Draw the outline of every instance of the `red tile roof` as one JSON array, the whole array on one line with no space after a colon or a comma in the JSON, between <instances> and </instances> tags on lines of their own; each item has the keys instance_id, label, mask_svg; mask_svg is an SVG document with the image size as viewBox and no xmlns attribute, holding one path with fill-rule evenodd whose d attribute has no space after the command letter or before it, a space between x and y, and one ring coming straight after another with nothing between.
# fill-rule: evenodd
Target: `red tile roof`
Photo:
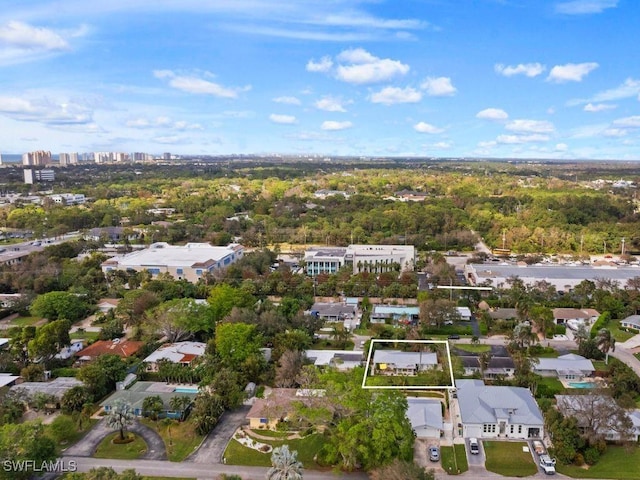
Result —
<instances>
[{"instance_id":1,"label":"red tile roof","mask_svg":"<svg viewBox=\"0 0 640 480\"><path fill-rule=\"evenodd\" d=\"M129 357L136 353L143 345L144 343L140 341L134 341L124 340L117 343L109 340L98 340L89 346L75 353L75 357L88 357L95 358L100 355L109 354L114 354L124 358Z\"/></svg>"}]
</instances>

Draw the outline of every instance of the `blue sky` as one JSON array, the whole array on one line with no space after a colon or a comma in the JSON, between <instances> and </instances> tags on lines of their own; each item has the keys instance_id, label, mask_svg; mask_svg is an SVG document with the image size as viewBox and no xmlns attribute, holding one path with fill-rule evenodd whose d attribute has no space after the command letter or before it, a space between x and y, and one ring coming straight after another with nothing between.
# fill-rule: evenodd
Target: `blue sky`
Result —
<instances>
[{"instance_id":1,"label":"blue sky","mask_svg":"<svg viewBox=\"0 0 640 480\"><path fill-rule=\"evenodd\" d=\"M62 152L108 151L192 154L269 153L383 156L640 159L640 55L638 26L640 3L636 0L70 0L3 0L0 15L0 153L18 153L40 149Z\"/></svg>"}]
</instances>

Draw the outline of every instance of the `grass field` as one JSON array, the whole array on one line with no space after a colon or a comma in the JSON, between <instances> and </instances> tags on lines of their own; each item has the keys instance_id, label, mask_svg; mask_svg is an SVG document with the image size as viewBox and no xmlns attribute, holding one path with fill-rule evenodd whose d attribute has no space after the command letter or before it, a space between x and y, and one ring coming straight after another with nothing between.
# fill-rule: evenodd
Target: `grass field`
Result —
<instances>
[{"instance_id":1,"label":"grass field","mask_svg":"<svg viewBox=\"0 0 640 480\"><path fill-rule=\"evenodd\" d=\"M468 470L468 465L466 455L465 445L461 444L455 444L457 445L441 447L441 464L443 468L448 474L455 475L462 473Z\"/></svg>"},{"instance_id":2,"label":"grass field","mask_svg":"<svg viewBox=\"0 0 640 480\"><path fill-rule=\"evenodd\" d=\"M34 325L41 320L43 320L39 317L34 317L31 316L27 317L18 317L12 320L10 323L11 326L18 326L22 327Z\"/></svg>"},{"instance_id":3,"label":"grass field","mask_svg":"<svg viewBox=\"0 0 640 480\"><path fill-rule=\"evenodd\" d=\"M607 327L611 332L615 339L618 343L624 342L629 339L636 335L637 333L624 330L622 330L618 321L611 321Z\"/></svg>"},{"instance_id":4,"label":"grass field","mask_svg":"<svg viewBox=\"0 0 640 480\"><path fill-rule=\"evenodd\" d=\"M556 470L560 473L575 478L593 478L623 480L636 480L640 478L640 472L638 468L640 464L640 448L635 445L631 451L626 451L624 446L608 446L607 451L601 457L598 463L588 468L588 469L572 465L564 465L556 464Z\"/></svg>"},{"instance_id":5,"label":"grass field","mask_svg":"<svg viewBox=\"0 0 640 480\"><path fill-rule=\"evenodd\" d=\"M324 443L324 438L318 434L314 434L301 439L284 441L278 440L269 441L265 440L260 440L260 442L269 444L275 447L287 444L290 450L298 452L298 460L302 462L305 469L318 469L319 467L314 460L315 455L319 452ZM229 443L225 452L224 456L228 465L267 466L271 466L271 454L259 452L253 449L244 446L233 438Z\"/></svg>"},{"instance_id":6,"label":"grass field","mask_svg":"<svg viewBox=\"0 0 640 480\"><path fill-rule=\"evenodd\" d=\"M80 340L80 339L89 341L93 341L97 340L100 334L100 332L85 332L87 331L82 332L76 331L77 332L70 333L70 338L73 340Z\"/></svg>"},{"instance_id":7,"label":"grass field","mask_svg":"<svg viewBox=\"0 0 640 480\"><path fill-rule=\"evenodd\" d=\"M163 439L167 450L168 460L176 462L181 462L199 446L204 437L195 433L195 428L192 422L187 421L183 422L174 421L168 422L161 420L157 422L147 419L141 419L142 423L158 432Z\"/></svg>"},{"instance_id":8,"label":"grass field","mask_svg":"<svg viewBox=\"0 0 640 480\"><path fill-rule=\"evenodd\" d=\"M461 350L472 353L479 353L488 352L491 350L491 346L482 344L467 344L457 343L454 348Z\"/></svg>"},{"instance_id":9,"label":"grass field","mask_svg":"<svg viewBox=\"0 0 640 480\"><path fill-rule=\"evenodd\" d=\"M523 447L527 446L527 442L506 442L484 441L483 444L486 456L486 461L485 465L487 470L504 476L521 477L525 477L537 473L538 469L533 460L531 453L523 451Z\"/></svg>"},{"instance_id":10,"label":"grass field","mask_svg":"<svg viewBox=\"0 0 640 480\"><path fill-rule=\"evenodd\" d=\"M98 446L93 456L97 458L107 458L129 460L140 458L147 450L147 443L140 437L131 433L128 434L135 436L134 441L126 444L116 444L112 443L113 439L120 435L118 431L109 435L102 440Z\"/></svg>"}]
</instances>

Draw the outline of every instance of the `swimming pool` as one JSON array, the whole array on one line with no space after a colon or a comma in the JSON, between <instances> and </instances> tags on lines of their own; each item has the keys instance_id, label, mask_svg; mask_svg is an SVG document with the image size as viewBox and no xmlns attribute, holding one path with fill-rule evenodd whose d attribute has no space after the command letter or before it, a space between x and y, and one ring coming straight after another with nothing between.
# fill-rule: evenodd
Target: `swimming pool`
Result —
<instances>
[{"instance_id":1,"label":"swimming pool","mask_svg":"<svg viewBox=\"0 0 640 480\"><path fill-rule=\"evenodd\" d=\"M584 389L588 389L595 388L599 385L595 382L569 382L568 385L569 387L573 388Z\"/></svg>"},{"instance_id":2,"label":"swimming pool","mask_svg":"<svg viewBox=\"0 0 640 480\"><path fill-rule=\"evenodd\" d=\"M196 386L194 387L177 387L174 389L174 393L198 393L200 389Z\"/></svg>"}]
</instances>

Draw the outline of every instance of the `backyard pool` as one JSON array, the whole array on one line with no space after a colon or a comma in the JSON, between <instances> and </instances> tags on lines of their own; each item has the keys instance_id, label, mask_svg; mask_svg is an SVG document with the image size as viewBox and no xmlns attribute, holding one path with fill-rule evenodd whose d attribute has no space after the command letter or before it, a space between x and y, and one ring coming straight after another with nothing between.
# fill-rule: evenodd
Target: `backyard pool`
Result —
<instances>
[{"instance_id":1,"label":"backyard pool","mask_svg":"<svg viewBox=\"0 0 640 480\"><path fill-rule=\"evenodd\" d=\"M568 385L569 387L573 388L584 389L588 389L595 388L599 385L595 382L569 382Z\"/></svg>"},{"instance_id":2,"label":"backyard pool","mask_svg":"<svg viewBox=\"0 0 640 480\"><path fill-rule=\"evenodd\" d=\"M174 393L192 393L196 394L199 392L199 388L196 386L192 387L177 387L174 389Z\"/></svg>"}]
</instances>

